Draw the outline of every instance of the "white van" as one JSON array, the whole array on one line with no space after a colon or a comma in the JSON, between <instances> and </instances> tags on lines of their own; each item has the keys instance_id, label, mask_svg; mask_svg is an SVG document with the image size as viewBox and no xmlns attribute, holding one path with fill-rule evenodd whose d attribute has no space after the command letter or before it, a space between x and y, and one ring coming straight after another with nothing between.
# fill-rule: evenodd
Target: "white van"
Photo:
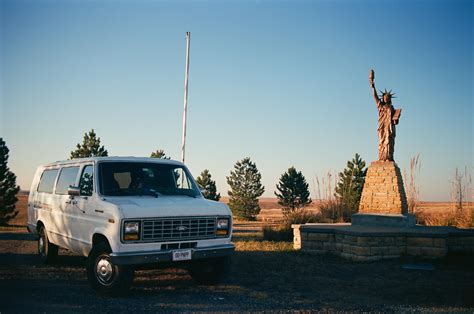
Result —
<instances>
[{"instance_id":1,"label":"white van","mask_svg":"<svg viewBox=\"0 0 474 314\"><path fill-rule=\"evenodd\" d=\"M206 200L185 165L176 161L153 158L119 157L96 157L57 162L38 167L33 180L28 201L28 231L38 235L38 251L44 263L50 262L58 253L59 246L87 257L87 276L92 287L98 292L104 294L117 294L125 291L132 285L135 266L146 264L164 263L188 268L193 279L201 283L214 283L228 271L229 260L235 248L231 242L232 228L232 216L228 207L222 203Z\"/></svg>"}]
</instances>

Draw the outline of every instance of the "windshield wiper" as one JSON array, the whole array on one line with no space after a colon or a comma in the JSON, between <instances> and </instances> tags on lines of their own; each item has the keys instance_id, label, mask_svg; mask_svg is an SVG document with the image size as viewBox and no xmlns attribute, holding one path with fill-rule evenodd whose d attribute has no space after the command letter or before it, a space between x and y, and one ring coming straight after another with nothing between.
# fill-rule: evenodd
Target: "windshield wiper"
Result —
<instances>
[{"instance_id":1,"label":"windshield wiper","mask_svg":"<svg viewBox=\"0 0 474 314\"><path fill-rule=\"evenodd\" d=\"M161 196L161 194L155 190L153 189L148 189L148 191L149 193L157 198L160 196Z\"/></svg>"},{"instance_id":2,"label":"windshield wiper","mask_svg":"<svg viewBox=\"0 0 474 314\"><path fill-rule=\"evenodd\" d=\"M138 188L140 189L136 189L134 194L130 194L132 195L143 196L145 195L149 196L153 196L157 198L163 194L160 194L160 193L153 189L143 188Z\"/></svg>"}]
</instances>

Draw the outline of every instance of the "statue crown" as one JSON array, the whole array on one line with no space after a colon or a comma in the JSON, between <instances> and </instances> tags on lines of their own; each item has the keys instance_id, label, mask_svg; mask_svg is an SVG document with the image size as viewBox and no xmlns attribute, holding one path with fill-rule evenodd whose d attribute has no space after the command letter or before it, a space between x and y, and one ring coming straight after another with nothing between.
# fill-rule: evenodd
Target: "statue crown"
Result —
<instances>
[{"instance_id":1,"label":"statue crown","mask_svg":"<svg viewBox=\"0 0 474 314\"><path fill-rule=\"evenodd\" d=\"M395 93L392 93L392 90L387 91L386 88L383 92L380 90L381 95L382 99L385 95L387 95L391 98L389 99L396 98L395 95Z\"/></svg>"}]
</instances>

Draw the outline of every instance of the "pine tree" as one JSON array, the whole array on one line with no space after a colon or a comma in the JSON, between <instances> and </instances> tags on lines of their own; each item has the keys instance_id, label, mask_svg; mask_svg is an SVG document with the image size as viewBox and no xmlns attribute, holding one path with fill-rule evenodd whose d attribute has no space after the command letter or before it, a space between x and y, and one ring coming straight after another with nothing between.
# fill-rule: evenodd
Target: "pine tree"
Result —
<instances>
[{"instance_id":1,"label":"pine tree","mask_svg":"<svg viewBox=\"0 0 474 314\"><path fill-rule=\"evenodd\" d=\"M197 182L204 190L202 195L207 199L212 200L219 201L220 197L220 193L215 193L217 192L216 185L215 181L211 180L212 177L208 169L203 170L196 180Z\"/></svg>"},{"instance_id":2,"label":"pine tree","mask_svg":"<svg viewBox=\"0 0 474 314\"><path fill-rule=\"evenodd\" d=\"M9 155L9 150L6 145L2 138L0 138L0 223L4 223L18 214L15 210L15 204L17 200L16 195L20 189L16 184L16 175L10 171L7 164Z\"/></svg>"},{"instance_id":3,"label":"pine tree","mask_svg":"<svg viewBox=\"0 0 474 314\"><path fill-rule=\"evenodd\" d=\"M229 198L229 205L234 215L246 219L254 219L259 214L260 210L258 199L264 192L264 188L261 182L261 175L258 170L255 163L252 162L249 157L237 162L234 166L234 169L227 178L227 182L231 188L231 191L228 191Z\"/></svg>"},{"instance_id":4,"label":"pine tree","mask_svg":"<svg viewBox=\"0 0 474 314\"><path fill-rule=\"evenodd\" d=\"M365 161L360 158L359 154L356 153L354 158L347 162L347 167L339 175L339 181L336 190L336 196L341 202L344 208L344 220L349 221L352 214L357 213L367 170Z\"/></svg>"},{"instance_id":5,"label":"pine tree","mask_svg":"<svg viewBox=\"0 0 474 314\"><path fill-rule=\"evenodd\" d=\"M297 171L294 167L290 167L287 172L283 173L280 178L279 183L275 186L280 193L274 192L278 199L278 203L282 206L282 211L285 216L307 206L312 202L309 191L309 186L301 172Z\"/></svg>"},{"instance_id":6,"label":"pine tree","mask_svg":"<svg viewBox=\"0 0 474 314\"><path fill-rule=\"evenodd\" d=\"M107 150L105 150L104 146L100 146L100 138L96 136L93 128L89 133L85 133L82 145L77 143L76 150L72 151L71 150L70 159L78 158L95 157L99 157L108 156Z\"/></svg>"},{"instance_id":7,"label":"pine tree","mask_svg":"<svg viewBox=\"0 0 474 314\"><path fill-rule=\"evenodd\" d=\"M150 157L153 158L157 158L170 160L171 158L167 156L166 155L164 151L165 150L157 149L156 151L151 153Z\"/></svg>"}]
</instances>

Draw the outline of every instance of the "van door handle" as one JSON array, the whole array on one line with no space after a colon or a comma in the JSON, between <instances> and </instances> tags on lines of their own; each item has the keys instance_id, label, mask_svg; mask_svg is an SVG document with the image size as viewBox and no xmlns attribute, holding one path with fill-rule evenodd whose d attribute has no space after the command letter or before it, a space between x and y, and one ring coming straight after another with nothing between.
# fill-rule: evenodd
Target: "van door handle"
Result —
<instances>
[{"instance_id":1,"label":"van door handle","mask_svg":"<svg viewBox=\"0 0 474 314\"><path fill-rule=\"evenodd\" d=\"M72 203L71 200L69 200L64 203L68 204L71 204Z\"/></svg>"}]
</instances>

